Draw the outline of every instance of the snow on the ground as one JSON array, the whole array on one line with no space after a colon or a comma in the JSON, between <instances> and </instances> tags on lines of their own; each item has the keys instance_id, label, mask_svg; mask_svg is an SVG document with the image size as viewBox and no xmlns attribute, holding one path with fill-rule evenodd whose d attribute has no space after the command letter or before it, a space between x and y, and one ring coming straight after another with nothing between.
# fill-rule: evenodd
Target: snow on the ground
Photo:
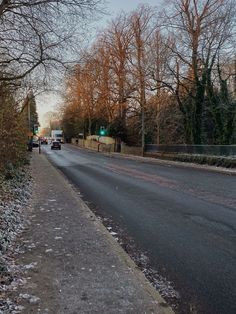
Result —
<instances>
[{"instance_id":1,"label":"snow on the ground","mask_svg":"<svg viewBox=\"0 0 236 314\"><path fill-rule=\"evenodd\" d=\"M0 313L20 313L23 308L14 303L8 296L8 293L17 289L17 286L25 284L24 279L20 277L19 273L21 272L20 267L15 264L14 256L20 249L16 247L14 242L19 234L23 231L27 223L25 213L31 197L32 189L32 180L30 168L28 166L16 171L12 174L11 178L7 179L2 175L0 173L0 280L0 291L2 291L0 298Z\"/></svg>"}]
</instances>

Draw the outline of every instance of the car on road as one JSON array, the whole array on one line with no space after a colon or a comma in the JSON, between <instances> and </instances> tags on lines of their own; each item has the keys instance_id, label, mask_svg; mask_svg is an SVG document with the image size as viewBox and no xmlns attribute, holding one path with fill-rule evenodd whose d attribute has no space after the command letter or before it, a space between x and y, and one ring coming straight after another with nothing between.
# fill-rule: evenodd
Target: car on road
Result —
<instances>
[{"instance_id":1,"label":"car on road","mask_svg":"<svg viewBox=\"0 0 236 314\"><path fill-rule=\"evenodd\" d=\"M32 143L32 147L39 147L39 141L34 139L33 139Z\"/></svg>"},{"instance_id":2,"label":"car on road","mask_svg":"<svg viewBox=\"0 0 236 314\"><path fill-rule=\"evenodd\" d=\"M61 150L61 143L58 141L52 141L51 146L52 151L53 149L57 149Z\"/></svg>"},{"instance_id":3,"label":"car on road","mask_svg":"<svg viewBox=\"0 0 236 314\"><path fill-rule=\"evenodd\" d=\"M48 140L46 138L42 138L41 141L42 146L43 145L47 145L48 144Z\"/></svg>"}]
</instances>

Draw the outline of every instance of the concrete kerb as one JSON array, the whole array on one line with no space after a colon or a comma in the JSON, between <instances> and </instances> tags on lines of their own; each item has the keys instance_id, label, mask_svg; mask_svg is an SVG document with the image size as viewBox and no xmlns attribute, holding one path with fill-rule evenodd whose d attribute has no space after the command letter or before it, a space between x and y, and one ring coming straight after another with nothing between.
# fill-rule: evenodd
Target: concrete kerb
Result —
<instances>
[{"instance_id":1,"label":"concrete kerb","mask_svg":"<svg viewBox=\"0 0 236 314\"><path fill-rule=\"evenodd\" d=\"M133 271L135 275L142 283L145 288L152 297L157 301L159 305L162 309L162 313L165 314L174 314L174 312L160 295L156 289L150 283L142 272L130 257L122 248L117 242L114 238L107 230L105 227L97 218L87 205L79 198L78 201L80 205L83 209L84 211L88 212L88 217L92 216L95 222L103 234L106 236L114 250L125 262L129 268ZM76 193L75 195L77 197L78 197ZM75 191L72 192L75 193ZM73 191L73 186L72 189Z\"/></svg>"},{"instance_id":2,"label":"concrete kerb","mask_svg":"<svg viewBox=\"0 0 236 314\"><path fill-rule=\"evenodd\" d=\"M182 162L169 160L165 160L156 158L149 157L133 156L120 154L116 153L111 153L113 154L117 157L125 158L129 159L138 160L145 163L149 162L158 164L163 165L180 167L187 168L198 169L208 171L221 173L229 175L236 175L236 169L232 169L214 166L205 164L206 165L196 164L198 163Z\"/></svg>"},{"instance_id":3,"label":"concrete kerb","mask_svg":"<svg viewBox=\"0 0 236 314\"><path fill-rule=\"evenodd\" d=\"M144 163L153 163L161 165L172 166L197 169L214 172L216 172L229 175L236 175L236 169L231 169L220 167L213 166L209 165L203 165L194 163L166 160L149 157L143 157L139 156L116 153L111 152L111 153L100 152L98 153L103 154L111 157L127 159L133 160L137 160ZM82 148L72 144L72 146L78 148L87 150L92 152L97 153L96 151L86 148Z\"/></svg>"},{"instance_id":4,"label":"concrete kerb","mask_svg":"<svg viewBox=\"0 0 236 314\"><path fill-rule=\"evenodd\" d=\"M94 219L95 219L98 226L104 235L107 237L115 252L124 260L128 267L132 269L135 275L143 284L145 288L149 293L158 303L160 307L162 307L163 314L174 314L173 310L172 310L154 287L150 283L142 272L130 257L122 248L116 241L113 237L107 230L105 227L96 217L91 211L87 205L83 203L84 210L88 211L90 216L93 215Z\"/></svg>"},{"instance_id":5,"label":"concrete kerb","mask_svg":"<svg viewBox=\"0 0 236 314\"><path fill-rule=\"evenodd\" d=\"M62 178L66 181L69 188L77 203L78 203L78 207L82 209L88 218L92 218L94 222L101 232L108 240L114 250L117 254L126 264L132 271L135 276L142 284L145 289L149 294L158 304L160 308L160 314L174 314L174 312L161 296L158 291L154 288L142 272L127 253L123 249L101 222L92 211L84 202L79 196L77 191L75 187L67 178L58 168L54 168ZM47 159L43 154L41 157Z\"/></svg>"}]
</instances>

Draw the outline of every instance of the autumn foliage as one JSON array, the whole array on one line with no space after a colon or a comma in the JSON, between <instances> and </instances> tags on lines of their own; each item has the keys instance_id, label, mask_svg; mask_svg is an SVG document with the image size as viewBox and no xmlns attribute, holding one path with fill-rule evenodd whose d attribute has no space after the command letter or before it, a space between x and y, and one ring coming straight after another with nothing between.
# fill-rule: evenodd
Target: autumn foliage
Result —
<instances>
[{"instance_id":1,"label":"autumn foliage","mask_svg":"<svg viewBox=\"0 0 236 314\"><path fill-rule=\"evenodd\" d=\"M8 87L1 83L0 88L0 172L5 173L11 168L20 166L26 161L27 141L28 131L26 123L24 118L20 111L14 98L14 92Z\"/></svg>"},{"instance_id":2,"label":"autumn foliage","mask_svg":"<svg viewBox=\"0 0 236 314\"><path fill-rule=\"evenodd\" d=\"M80 63L71 70L66 82L66 95L63 108L63 124L68 137L76 136L80 133L86 134L95 134L101 125L106 127L112 136L119 138L129 144L143 146L148 143L223 144L231 144L236 142L235 59L234 52L231 48L234 41L235 17L235 9L231 0L192 1L178 0L169 3L165 10L159 10L146 6L141 6L136 10L128 14L122 13L100 34L92 46L84 52Z\"/></svg>"}]
</instances>

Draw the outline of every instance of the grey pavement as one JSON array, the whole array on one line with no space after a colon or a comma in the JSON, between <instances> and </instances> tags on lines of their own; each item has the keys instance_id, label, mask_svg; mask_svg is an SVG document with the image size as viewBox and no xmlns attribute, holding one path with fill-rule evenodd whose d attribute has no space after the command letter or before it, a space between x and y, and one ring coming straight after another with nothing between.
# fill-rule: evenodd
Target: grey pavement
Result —
<instances>
[{"instance_id":1,"label":"grey pavement","mask_svg":"<svg viewBox=\"0 0 236 314\"><path fill-rule=\"evenodd\" d=\"M83 313L158 313L162 314L173 313L165 302L119 245L115 239L105 228L80 198L79 193L58 170L53 167L46 158L44 154L39 155L36 149L32 154L32 163L34 182L34 191L32 203L29 215L31 223L22 236L21 241L24 245L24 251L18 258L18 262L25 266L24 275L27 281L17 293L21 293L20 304L25 307L22 313L78 314Z\"/></svg>"}]
</instances>

